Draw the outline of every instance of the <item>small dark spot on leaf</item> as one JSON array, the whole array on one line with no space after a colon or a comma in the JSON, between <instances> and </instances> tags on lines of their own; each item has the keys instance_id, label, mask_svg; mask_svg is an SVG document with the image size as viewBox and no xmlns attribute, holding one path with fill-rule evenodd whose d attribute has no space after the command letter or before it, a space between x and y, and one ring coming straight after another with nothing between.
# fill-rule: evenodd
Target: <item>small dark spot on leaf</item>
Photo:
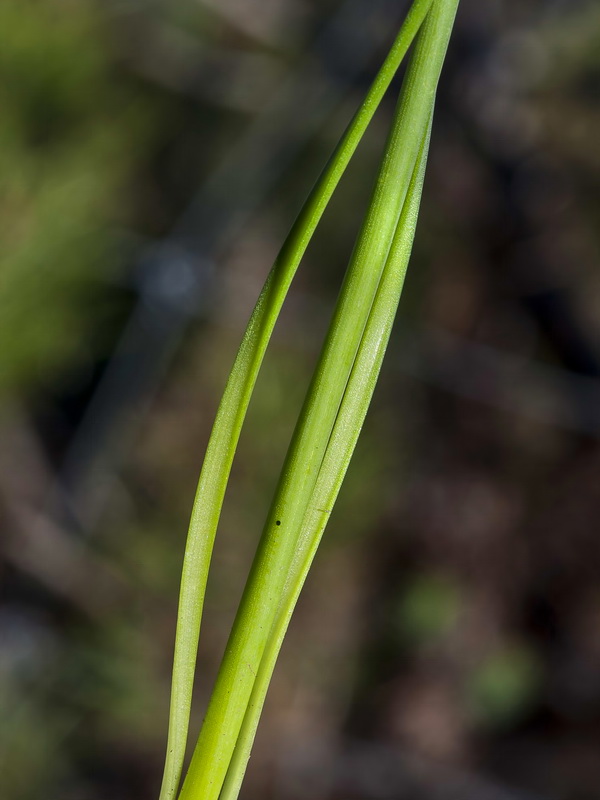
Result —
<instances>
[{"instance_id":1,"label":"small dark spot on leaf","mask_svg":"<svg viewBox=\"0 0 600 800\"><path fill-rule=\"evenodd\" d=\"M281 525L281 521L279 520L277 520L276 523L277 526L280 526Z\"/></svg>"}]
</instances>

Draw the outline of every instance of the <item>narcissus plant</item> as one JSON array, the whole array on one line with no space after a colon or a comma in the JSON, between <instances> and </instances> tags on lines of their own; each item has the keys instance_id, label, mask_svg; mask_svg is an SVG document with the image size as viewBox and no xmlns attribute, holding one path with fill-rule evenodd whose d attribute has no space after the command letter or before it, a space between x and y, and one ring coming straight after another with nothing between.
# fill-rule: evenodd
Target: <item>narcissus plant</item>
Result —
<instances>
[{"instance_id":1,"label":"narcissus plant","mask_svg":"<svg viewBox=\"0 0 600 800\"><path fill-rule=\"evenodd\" d=\"M394 320L411 251L424 178L436 91L459 0L415 0L383 65L296 219L268 276L251 317L224 392L209 441L195 499L184 558L176 636L167 754L160 800L233 800L238 797L270 679L293 611L332 510L358 438L375 387ZM187 774L180 789L186 748L201 617L212 550L226 488L242 425L268 343L292 280L308 244L335 189L391 81L411 45L412 51L366 215L359 231L320 356L299 415Z\"/></svg>"}]
</instances>

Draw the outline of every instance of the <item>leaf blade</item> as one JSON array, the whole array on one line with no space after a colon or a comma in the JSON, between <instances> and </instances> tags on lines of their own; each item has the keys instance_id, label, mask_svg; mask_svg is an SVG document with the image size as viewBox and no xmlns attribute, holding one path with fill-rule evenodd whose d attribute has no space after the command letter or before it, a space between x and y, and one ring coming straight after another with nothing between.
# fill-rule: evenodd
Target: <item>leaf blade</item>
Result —
<instances>
[{"instance_id":1,"label":"leaf blade","mask_svg":"<svg viewBox=\"0 0 600 800\"><path fill-rule=\"evenodd\" d=\"M429 118L458 0L438 0L431 8L429 25L426 21L408 71L371 204L357 243L328 335L296 429L234 625L192 761L180 796L181 800L216 800L226 775L275 615L296 539L296 528L301 525L318 473L384 266ZM292 528L286 539L277 525L278 519Z\"/></svg>"},{"instance_id":2,"label":"leaf blade","mask_svg":"<svg viewBox=\"0 0 600 800\"><path fill-rule=\"evenodd\" d=\"M236 446L256 379L275 323L292 279L317 225L367 126L429 10L432 0L416 0L366 97L350 123L294 224L269 275L253 312L221 401L207 448L195 498L183 565L176 636L166 759L159 800L173 800L179 786L185 755L197 651L205 590L215 534Z\"/></svg>"}]
</instances>

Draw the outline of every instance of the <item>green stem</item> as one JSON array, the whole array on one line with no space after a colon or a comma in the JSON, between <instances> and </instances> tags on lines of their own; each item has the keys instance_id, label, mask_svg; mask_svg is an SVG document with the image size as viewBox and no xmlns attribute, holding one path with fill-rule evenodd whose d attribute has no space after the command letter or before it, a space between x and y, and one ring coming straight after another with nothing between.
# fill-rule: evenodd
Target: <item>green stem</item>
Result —
<instances>
[{"instance_id":1,"label":"green stem","mask_svg":"<svg viewBox=\"0 0 600 800\"><path fill-rule=\"evenodd\" d=\"M363 102L353 118L304 205L287 238L268 277L250 320L222 398L207 448L194 503L183 564L175 647L167 751L160 800L173 800L179 784L185 755L200 626L209 566L219 517L235 451L249 402L272 331L294 274L323 213L374 113L431 6L432 0L415 0L395 42Z\"/></svg>"}]
</instances>

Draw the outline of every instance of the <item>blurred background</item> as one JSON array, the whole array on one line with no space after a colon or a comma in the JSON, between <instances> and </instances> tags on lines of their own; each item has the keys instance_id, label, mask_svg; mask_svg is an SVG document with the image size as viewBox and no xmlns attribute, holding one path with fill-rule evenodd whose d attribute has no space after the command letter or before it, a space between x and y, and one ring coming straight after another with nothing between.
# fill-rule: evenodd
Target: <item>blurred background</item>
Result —
<instances>
[{"instance_id":1,"label":"blurred background","mask_svg":"<svg viewBox=\"0 0 600 800\"><path fill-rule=\"evenodd\" d=\"M294 216L379 66L409 5L399 0L1 0L0 15L0 552L2 603L0 607L0 795L7 800L147 800L158 796L164 749L179 573L194 489L217 403L254 300ZM246 800L524 800L600 798L600 8L594 0L463 0L441 85L421 218L397 325L363 436L282 653L243 791ZM396 82L346 174L299 271L259 380L237 456L219 532L203 625L192 736L196 733L280 466L369 194L398 90Z\"/></svg>"}]
</instances>

